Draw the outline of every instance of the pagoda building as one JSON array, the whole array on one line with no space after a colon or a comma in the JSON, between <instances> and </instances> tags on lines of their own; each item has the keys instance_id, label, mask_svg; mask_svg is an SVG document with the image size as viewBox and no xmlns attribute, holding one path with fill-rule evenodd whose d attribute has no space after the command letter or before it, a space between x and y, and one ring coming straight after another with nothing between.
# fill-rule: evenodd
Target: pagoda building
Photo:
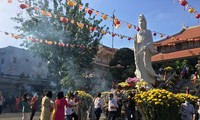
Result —
<instances>
[{"instance_id":1,"label":"pagoda building","mask_svg":"<svg viewBox=\"0 0 200 120\"><path fill-rule=\"evenodd\" d=\"M176 60L181 60L185 59L189 61L193 64L195 65L196 64L198 59L200 59L200 26L197 26L193 27L184 27L181 31L176 34L175 34L168 38L168 37L162 40L155 42L154 44L157 49L159 53L159 54L154 55L152 58L152 62L155 63L159 63Z\"/></svg>"}]
</instances>

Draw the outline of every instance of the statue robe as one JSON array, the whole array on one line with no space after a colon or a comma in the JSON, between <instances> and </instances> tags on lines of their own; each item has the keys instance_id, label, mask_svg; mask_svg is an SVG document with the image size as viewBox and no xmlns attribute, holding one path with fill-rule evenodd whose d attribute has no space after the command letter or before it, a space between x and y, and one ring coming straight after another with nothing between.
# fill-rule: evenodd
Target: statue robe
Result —
<instances>
[{"instance_id":1,"label":"statue robe","mask_svg":"<svg viewBox=\"0 0 200 120\"><path fill-rule=\"evenodd\" d=\"M157 51L153 49L153 43L152 34L150 30L146 30L140 30L137 34L135 38L134 45L134 49L135 61L136 69L135 73L136 77L142 79L148 83L150 88L152 88L152 84L154 84L157 75L154 70L152 66L151 59L151 57L157 53Z\"/></svg>"}]
</instances>

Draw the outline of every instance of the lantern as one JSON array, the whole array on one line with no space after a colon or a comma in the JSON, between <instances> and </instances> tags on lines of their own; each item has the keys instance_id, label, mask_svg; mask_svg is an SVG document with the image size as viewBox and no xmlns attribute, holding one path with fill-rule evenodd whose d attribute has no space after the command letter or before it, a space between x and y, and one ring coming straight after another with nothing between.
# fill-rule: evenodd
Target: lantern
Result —
<instances>
[{"instance_id":1,"label":"lantern","mask_svg":"<svg viewBox=\"0 0 200 120\"><path fill-rule=\"evenodd\" d=\"M91 15L93 12L93 10L88 10L88 14Z\"/></svg>"},{"instance_id":2,"label":"lantern","mask_svg":"<svg viewBox=\"0 0 200 120\"><path fill-rule=\"evenodd\" d=\"M48 41L47 43L48 45L52 45L54 43L52 41Z\"/></svg>"},{"instance_id":3,"label":"lantern","mask_svg":"<svg viewBox=\"0 0 200 120\"><path fill-rule=\"evenodd\" d=\"M116 24L119 25L120 23L119 19L118 21L117 19Z\"/></svg>"},{"instance_id":4,"label":"lantern","mask_svg":"<svg viewBox=\"0 0 200 120\"><path fill-rule=\"evenodd\" d=\"M171 36L167 36L166 39L169 39L170 37Z\"/></svg>"},{"instance_id":5,"label":"lantern","mask_svg":"<svg viewBox=\"0 0 200 120\"><path fill-rule=\"evenodd\" d=\"M69 22L68 21L68 19L67 18L63 18L62 22L65 23Z\"/></svg>"},{"instance_id":6,"label":"lantern","mask_svg":"<svg viewBox=\"0 0 200 120\"><path fill-rule=\"evenodd\" d=\"M70 6L72 7L76 4L75 3L74 1L70 1L70 0L66 3Z\"/></svg>"},{"instance_id":7,"label":"lantern","mask_svg":"<svg viewBox=\"0 0 200 120\"><path fill-rule=\"evenodd\" d=\"M183 6L185 6L189 3L185 0L180 0L179 3Z\"/></svg>"},{"instance_id":8,"label":"lantern","mask_svg":"<svg viewBox=\"0 0 200 120\"><path fill-rule=\"evenodd\" d=\"M129 29L132 28L132 24L129 24L127 25Z\"/></svg>"},{"instance_id":9,"label":"lantern","mask_svg":"<svg viewBox=\"0 0 200 120\"><path fill-rule=\"evenodd\" d=\"M102 18L105 20L106 20L108 16L104 14L102 14Z\"/></svg>"},{"instance_id":10,"label":"lantern","mask_svg":"<svg viewBox=\"0 0 200 120\"><path fill-rule=\"evenodd\" d=\"M195 16L198 20L200 18L200 14L196 14L197 15Z\"/></svg>"},{"instance_id":11,"label":"lantern","mask_svg":"<svg viewBox=\"0 0 200 120\"><path fill-rule=\"evenodd\" d=\"M131 40L131 37L129 37L128 40Z\"/></svg>"},{"instance_id":12,"label":"lantern","mask_svg":"<svg viewBox=\"0 0 200 120\"><path fill-rule=\"evenodd\" d=\"M60 21L63 21L64 17L60 17Z\"/></svg>"},{"instance_id":13,"label":"lantern","mask_svg":"<svg viewBox=\"0 0 200 120\"><path fill-rule=\"evenodd\" d=\"M136 30L139 31L140 31L140 28L138 26Z\"/></svg>"},{"instance_id":14,"label":"lantern","mask_svg":"<svg viewBox=\"0 0 200 120\"><path fill-rule=\"evenodd\" d=\"M74 24L74 20L71 20L71 24Z\"/></svg>"},{"instance_id":15,"label":"lantern","mask_svg":"<svg viewBox=\"0 0 200 120\"><path fill-rule=\"evenodd\" d=\"M158 33L154 33L153 36L156 36L157 34Z\"/></svg>"},{"instance_id":16,"label":"lantern","mask_svg":"<svg viewBox=\"0 0 200 120\"><path fill-rule=\"evenodd\" d=\"M77 24L78 28L82 28L84 25L85 24L81 23L77 22Z\"/></svg>"},{"instance_id":17,"label":"lantern","mask_svg":"<svg viewBox=\"0 0 200 120\"><path fill-rule=\"evenodd\" d=\"M106 31L102 30L102 34L105 35L106 33Z\"/></svg>"},{"instance_id":18,"label":"lantern","mask_svg":"<svg viewBox=\"0 0 200 120\"><path fill-rule=\"evenodd\" d=\"M90 29L92 32L96 29L94 27L90 27Z\"/></svg>"},{"instance_id":19,"label":"lantern","mask_svg":"<svg viewBox=\"0 0 200 120\"><path fill-rule=\"evenodd\" d=\"M112 37L115 37L115 35L116 34L112 33Z\"/></svg>"},{"instance_id":20,"label":"lantern","mask_svg":"<svg viewBox=\"0 0 200 120\"><path fill-rule=\"evenodd\" d=\"M25 4L21 4L20 7L21 9L25 9L27 6Z\"/></svg>"},{"instance_id":21,"label":"lantern","mask_svg":"<svg viewBox=\"0 0 200 120\"><path fill-rule=\"evenodd\" d=\"M190 7L188 11L190 13L194 13L195 11L195 9L191 7Z\"/></svg>"}]
</instances>

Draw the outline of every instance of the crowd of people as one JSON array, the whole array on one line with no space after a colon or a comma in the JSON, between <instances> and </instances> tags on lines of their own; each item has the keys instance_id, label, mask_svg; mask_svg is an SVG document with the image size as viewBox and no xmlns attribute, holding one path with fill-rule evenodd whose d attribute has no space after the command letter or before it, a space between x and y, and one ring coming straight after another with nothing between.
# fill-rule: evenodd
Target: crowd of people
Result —
<instances>
[{"instance_id":1,"label":"crowd of people","mask_svg":"<svg viewBox=\"0 0 200 120\"><path fill-rule=\"evenodd\" d=\"M94 120L99 120L103 113L106 119L109 120L116 120L116 118L118 118L122 117L121 112L122 114L122 106L124 111L123 111L125 115L128 120L142 120L141 116L140 115L137 110L137 105L135 102L134 98L134 94L130 92L130 93L125 94L126 98L123 98L123 95L117 94L114 92L110 92L106 97L99 93L95 96L92 103L89 103L88 108L84 109L82 109L83 114L79 114L80 104L83 104L84 99L80 98L79 99L78 92L73 93L72 91L65 96L63 92L58 92L56 96L57 97L53 99L53 93L50 91L46 91L39 101L40 97L36 94L30 98L29 99L29 94L25 93L23 95L20 101L18 101L19 103L19 109L22 113L22 120L33 120L36 111L40 108L40 120L85 120L89 119ZM181 120L200 120L200 98L195 105L190 103L189 99L185 99L187 100L185 102L181 104L180 109ZM1 113L4 99L1 92L0 93L0 115Z\"/></svg>"},{"instance_id":2,"label":"crowd of people","mask_svg":"<svg viewBox=\"0 0 200 120\"><path fill-rule=\"evenodd\" d=\"M99 120L102 114L103 111L109 120L114 120L118 117L120 117L122 104L120 103L121 99L116 98L116 95L112 93L107 96L106 99L102 97L101 93L97 93L96 98L95 96L92 103L86 103L84 102L84 98L79 98L78 96L78 92L73 93L72 91L65 96L63 92L58 92L55 98L53 97L53 93L50 91L46 91L43 96L40 97L40 96L36 94L31 97L28 93L24 93L21 98L17 97L15 103L15 112L22 112L22 120L33 120L36 111L40 112L40 120L85 120L89 119L94 120ZM126 102L129 104L127 108L127 112L129 120L134 120L135 115L134 113L135 109L135 105L133 97L133 94L130 94L129 97ZM0 115L2 110L5 100L3 97L2 93L0 93ZM83 105L83 104L87 104L88 105ZM83 106L87 106L88 107L83 107ZM81 112L80 114L80 110L81 108Z\"/></svg>"}]
</instances>

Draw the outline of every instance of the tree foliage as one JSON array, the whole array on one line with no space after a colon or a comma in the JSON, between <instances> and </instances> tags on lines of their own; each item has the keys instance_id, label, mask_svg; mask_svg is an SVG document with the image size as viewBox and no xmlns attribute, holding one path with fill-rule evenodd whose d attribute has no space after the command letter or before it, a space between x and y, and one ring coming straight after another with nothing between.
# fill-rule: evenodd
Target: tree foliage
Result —
<instances>
[{"instance_id":1,"label":"tree foliage","mask_svg":"<svg viewBox=\"0 0 200 120\"><path fill-rule=\"evenodd\" d=\"M120 49L115 53L114 58L110 61L109 66L110 66L110 70L109 71L115 81L116 80L123 81L129 77L135 77L134 70L135 72L135 69L134 54L133 50L132 50L128 48L122 48Z\"/></svg>"},{"instance_id":2,"label":"tree foliage","mask_svg":"<svg viewBox=\"0 0 200 120\"><path fill-rule=\"evenodd\" d=\"M79 10L79 6L77 5L73 7L68 6L67 4L61 1L57 2L57 0L53 0L52 2L46 0L42 0L37 2L33 2L29 1L30 8L26 10L28 17L25 19L22 13L19 13L17 17L12 19L21 25L14 27L21 32L21 36L26 37L31 37L41 42L26 41L21 45L27 48L31 51L35 53L40 56L48 62L49 72L51 73L60 80L62 79L61 83L64 85L69 85L77 87L84 83L84 79L85 79L83 75L86 71L89 72L92 66L91 62L93 58L97 51L97 47L99 43L103 36L100 31L106 26L99 27L100 22L101 24L102 19L96 21L95 17L91 17L87 18L87 13L83 10ZM49 17L41 14L40 10L50 12L51 16ZM81 22L85 25L82 29L77 27L76 22ZM68 18L68 23L61 22L60 17ZM87 26L91 26L100 29L93 32ZM64 43L69 45L63 47L59 46L58 43ZM48 45L43 42L52 41L53 45ZM33 6L37 6L39 9L39 11L35 10ZM82 4L80 1L78 4ZM88 4L85 5L87 8Z\"/></svg>"}]
</instances>

